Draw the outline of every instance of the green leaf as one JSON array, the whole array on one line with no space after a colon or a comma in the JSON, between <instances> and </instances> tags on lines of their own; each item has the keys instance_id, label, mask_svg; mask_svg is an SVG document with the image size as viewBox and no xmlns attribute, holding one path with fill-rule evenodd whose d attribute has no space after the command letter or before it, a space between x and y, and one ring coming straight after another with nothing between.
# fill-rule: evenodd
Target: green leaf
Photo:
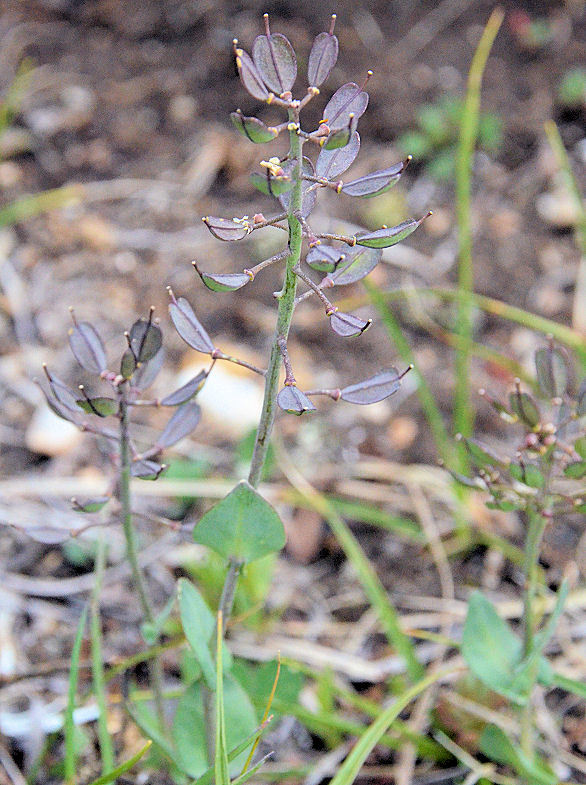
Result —
<instances>
[{"instance_id":1,"label":"green leaf","mask_svg":"<svg viewBox=\"0 0 586 785\"><path fill-rule=\"evenodd\" d=\"M521 751L500 728L494 725L488 725L483 732L479 744L480 751L489 758L494 761L511 767L519 774L526 778L534 785L556 785L559 781L558 777L552 772L546 764L537 757L532 760L525 756Z\"/></svg>"},{"instance_id":2,"label":"green leaf","mask_svg":"<svg viewBox=\"0 0 586 785\"><path fill-rule=\"evenodd\" d=\"M201 684L195 683L187 688L178 703L172 730L173 740L176 748L175 763L191 777L198 778L198 785L209 785L215 777L214 766L210 767L207 756L206 725L203 706ZM226 741L229 752L230 771L233 776L239 773L246 758L246 752L255 741L258 733L263 733L259 730L256 714L248 696L242 687L231 675L224 676L224 709L226 729Z\"/></svg>"},{"instance_id":3,"label":"green leaf","mask_svg":"<svg viewBox=\"0 0 586 785\"><path fill-rule=\"evenodd\" d=\"M74 733L75 729L73 715L75 704L81 647L88 613L88 607L86 606L83 611L79 622L71 655L71 665L69 677L68 694L68 700L65 715L64 726L65 748L65 779L66 783L75 783L75 777L76 766L75 755L75 742Z\"/></svg>"},{"instance_id":4,"label":"green leaf","mask_svg":"<svg viewBox=\"0 0 586 785\"><path fill-rule=\"evenodd\" d=\"M503 695L519 705L525 705L527 698L526 694L519 693L514 683L515 671L521 660L522 645L519 639L515 636L506 622L500 618L495 608L481 592L474 592L470 597L461 646L462 655L473 674L483 683L495 692Z\"/></svg>"},{"instance_id":5,"label":"green leaf","mask_svg":"<svg viewBox=\"0 0 586 785\"><path fill-rule=\"evenodd\" d=\"M247 482L243 480L222 500L205 514L195 528L193 537L195 542L209 547L225 558L246 563L282 549L285 544L285 534L282 522L273 507Z\"/></svg>"},{"instance_id":6,"label":"green leaf","mask_svg":"<svg viewBox=\"0 0 586 785\"><path fill-rule=\"evenodd\" d=\"M564 469L564 475L569 478L574 479L579 479L583 478L586 474L586 461L578 461L568 464Z\"/></svg>"},{"instance_id":7,"label":"green leaf","mask_svg":"<svg viewBox=\"0 0 586 785\"><path fill-rule=\"evenodd\" d=\"M206 727L200 684L193 684L187 688L178 702L173 724L172 733L173 741L177 752L175 761L180 768L191 777L199 777L207 770L209 765L207 752Z\"/></svg>"},{"instance_id":8,"label":"green leaf","mask_svg":"<svg viewBox=\"0 0 586 785\"><path fill-rule=\"evenodd\" d=\"M575 440L574 447L576 452L580 457L586 461L586 436L582 436Z\"/></svg>"},{"instance_id":9,"label":"green leaf","mask_svg":"<svg viewBox=\"0 0 586 785\"><path fill-rule=\"evenodd\" d=\"M293 188L294 183L292 179L288 177L279 178L268 175L264 175L257 173L252 173L249 178L252 185L264 195L277 197L289 191Z\"/></svg>"},{"instance_id":10,"label":"green leaf","mask_svg":"<svg viewBox=\"0 0 586 785\"><path fill-rule=\"evenodd\" d=\"M586 700L586 683L582 681L577 681L555 671L553 671L550 686L558 687L576 695Z\"/></svg>"},{"instance_id":11,"label":"green leaf","mask_svg":"<svg viewBox=\"0 0 586 785\"><path fill-rule=\"evenodd\" d=\"M103 775L91 783L91 785L107 785L115 780L120 776L133 767L144 755L150 749L152 742L150 739L135 755L111 771Z\"/></svg>"},{"instance_id":12,"label":"green leaf","mask_svg":"<svg viewBox=\"0 0 586 785\"><path fill-rule=\"evenodd\" d=\"M538 670L537 677L540 682L546 686L551 686L554 676L551 667L546 659L542 657L545 647L555 632L555 628L562 612L569 592L569 582L565 579L559 587L555 606L547 622L535 636L531 653L520 663L516 670L513 685L520 692L529 693L533 685L535 678L532 674L537 663Z\"/></svg>"},{"instance_id":13,"label":"green leaf","mask_svg":"<svg viewBox=\"0 0 586 785\"><path fill-rule=\"evenodd\" d=\"M265 723L248 736L228 753L228 760L231 762L248 750L264 733L269 726L269 724ZM214 767L209 767L204 774L199 777L193 785L209 785L213 782L214 776Z\"/></svg>"},{"instance_id":14,"label":"green leaf","mask_svg":"<svg viewBox=\"0 0 586 785\"><path fill-rule=\"evenodd\" d=\"M214 767L215 773L215 785L230 785L230 775L228 769L228 759L227 755L228 751L226 739L226 729L224 707L224 688L222 654L223 643L222 636L223 624L221 610L217 617L216 682L215 704L216 706L216 734L215 757Z\"/></svg>"},{"instance_id":15,"label":"green leaf","mask_svg":"<svg viewBox=\"0 0 586 785\"><path fill-rule=\"evenodd\" d=\"M197 589L189 580L182 578L178 582L178 594L181 622L187 639L202 670L203 676L207 686L211 690L215 689L216 671L209 647L209 643L215 627L215 621L213 615Z\"/></svg>"}]
</instances>

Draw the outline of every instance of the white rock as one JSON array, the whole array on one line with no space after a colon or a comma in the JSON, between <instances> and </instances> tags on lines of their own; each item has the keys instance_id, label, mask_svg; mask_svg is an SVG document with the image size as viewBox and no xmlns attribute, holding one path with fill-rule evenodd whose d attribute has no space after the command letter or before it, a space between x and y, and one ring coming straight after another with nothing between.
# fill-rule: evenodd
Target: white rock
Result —
<instances>
[{"instance_id":1,"label":"white rock","mask_svg":"<svg viewBox=\"0 0 586 785\"><path fill-rule=\"evenodd\" d=\"M77 445L83 437L81 431L73 424L56 416L43 401L35 411L26 431L25 442L29 450L36 453L53 457L65 454Z\"/></svg>"}]
</instances>

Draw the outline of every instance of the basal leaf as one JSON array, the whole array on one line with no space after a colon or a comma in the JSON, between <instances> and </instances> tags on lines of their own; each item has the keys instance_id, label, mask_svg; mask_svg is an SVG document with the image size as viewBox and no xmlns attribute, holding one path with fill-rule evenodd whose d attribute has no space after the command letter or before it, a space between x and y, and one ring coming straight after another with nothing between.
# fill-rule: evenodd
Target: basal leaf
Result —
<instances>
[{"instance_id":1,"label":"basal leaf","mask_svg":"<svg viewBox=\"0 0 586 785\"><path fill-rule=\"evenodd\" d=\"M216 676L214 662L209 645L215 626L215 620L213 615L197 588L188 579L182 578L178 581L177 592L181 621L186 638L192 649L199 665L208 688L214 691ZM200 776L196 772L193 776Z\"/></svg>"}]
</instances>

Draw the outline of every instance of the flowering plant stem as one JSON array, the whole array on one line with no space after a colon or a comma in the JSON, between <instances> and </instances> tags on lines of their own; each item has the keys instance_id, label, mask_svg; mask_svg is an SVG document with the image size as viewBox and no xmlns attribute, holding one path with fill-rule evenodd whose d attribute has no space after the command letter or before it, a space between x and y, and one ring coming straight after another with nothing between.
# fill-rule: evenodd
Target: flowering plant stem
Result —
<instances>
[{"instance_id":1,"label":"flowering plant stem","mask_svg":"<svg viewBox=\"0 0 586 785\"><path fill-rule=\"evenodd\" d=\"M155 617L138 561L136 540L132 515L130 489L131 467L128 404L125 391L122 387L120 391L120 406L119 410L120 428L119 498L121 509L121 515L127 551L126 555L132 571L133 581L141 605L144 621L154 626L155 622ZM161 663L158 658L154 658L149 665L149 672L158 722L162 733L166 735L166 729L163 699L163 672Z\"/></svg>"},{"instance_id":2,"label":"flowering plant stem","mask_svg":"<svg viewBox=\"0 0 586 785\"><path fill-rule=\"evenodd\" d=\"M277 296L279 301L276 325L265 382L264 400L255 442L248 478L248 482L256 489L259 485L265 463L277 407L276 403L282 359L279 342L287 338L294 310L297 282L297 276L294 270L300 263L302 242L302 225L298 217L302 206L302 156L303 138L299 133L299 111L295 107L288 110L290 147L288 158L296 162L291 174L294 183L291 193L287 215L289 231L289 252L287 257L283 287ZM222 592L221 607L223 622L225 626L230 616L241 564L231 559Z\"/></svg>"}]
</instances>

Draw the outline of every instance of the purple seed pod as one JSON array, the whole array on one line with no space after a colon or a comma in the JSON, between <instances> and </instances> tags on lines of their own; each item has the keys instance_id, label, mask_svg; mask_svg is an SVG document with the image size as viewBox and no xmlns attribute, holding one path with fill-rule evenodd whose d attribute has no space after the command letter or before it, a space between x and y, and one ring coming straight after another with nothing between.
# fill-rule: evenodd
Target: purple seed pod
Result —
<instances>
[{"instance_id":1,"label":"purple seed pod","mask_svg":"<svg viewBox=\"0 0 586 785\"><path fill-rule=\"evenodd\" d=\"M291 90L297 75L297 65L295 53L292 46L286 37L281 34L270 34L268 14L264 14L266 35L258 35L254 42L252 51L254 63L258 72L266 85L273 92L280 95Z\"/></svg>"},{"instance_id":2,"label":"purple seed pod","mask_svg":"<svg viewBox=\"0 0 586 785\"><path fill-rule=\"evenodd\" d=\"M321 32L314 40L308 62L308 80L310 86L319 87L328 77L335 65L338 57L339 46L337 37L333 34L336 18L335 13L332 17L332 21L329 32Z\"/></svg>"}]
</instances>

